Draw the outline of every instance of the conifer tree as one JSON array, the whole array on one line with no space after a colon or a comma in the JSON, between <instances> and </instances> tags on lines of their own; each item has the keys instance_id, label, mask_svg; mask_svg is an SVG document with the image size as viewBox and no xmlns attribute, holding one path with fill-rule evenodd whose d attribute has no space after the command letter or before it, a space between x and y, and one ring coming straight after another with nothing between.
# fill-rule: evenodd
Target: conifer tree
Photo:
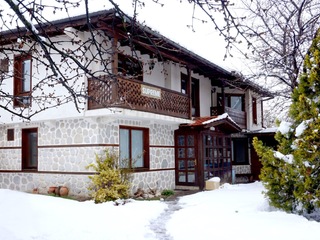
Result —
<instances>
[{"instance_id":1,"label":"conifer tree","mask_svg":"<svg viewBox=\"0 0 320 240\"><path fill-rule=\"evenodd\" d=\"M284 132L284 124L280 125L279 130L276 135L276 139L279 143L277 151L271 149L262 145L262 142L255 139L253 144L257 152L261 159L263 166L261 173L261 178L267 190L266 195L269 197L271 205L281 208L287 211L307 213L311 212L316 208L320 208L320 106L320 28L316 34L305 58L303 72L300 74L298 86L294 89L292 96L292 103L290 107L289 116L292 122Z\"/></svg>"}]
</instances>

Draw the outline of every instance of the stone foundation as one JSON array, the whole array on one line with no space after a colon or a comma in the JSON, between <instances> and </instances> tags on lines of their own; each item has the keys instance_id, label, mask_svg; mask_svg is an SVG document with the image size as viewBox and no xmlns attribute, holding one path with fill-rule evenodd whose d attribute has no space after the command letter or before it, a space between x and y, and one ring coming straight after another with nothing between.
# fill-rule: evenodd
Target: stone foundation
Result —
<instances>
[{"instance_id":1,"label":"stone foundation","mask_svg":"<svg viewBox=\"0 0 320 240\"><path fill-rule=\"evenodd\" d=\"M119 138L119 125L126 126L149 128L150 160L149 166L151 171L134 173L132 184L132 193L138 188L140 188L146 191L157 188L160 191L164 189L174 189L175 185L174 166L174 130L176 126L169 125L144 121L117 119L105 117L69 119L41 122L22 123L11 126L5 125L0 128L0 188L6 188L21 191L32 192L36 187L40 193L47 193L49 186L65 186L69 188L69 194L73 196L78 196L85 197L89 195L87 188L90 181L88 177L92 170L87 168L88 165L95 162L95 154L102 155L106 149L118 152ZM21 171L21 143L22 129L27 128L38 128L38 172L25 172ZM7 141L7 128L14 129L14 141Z\"/></svg>"}]
</instances>

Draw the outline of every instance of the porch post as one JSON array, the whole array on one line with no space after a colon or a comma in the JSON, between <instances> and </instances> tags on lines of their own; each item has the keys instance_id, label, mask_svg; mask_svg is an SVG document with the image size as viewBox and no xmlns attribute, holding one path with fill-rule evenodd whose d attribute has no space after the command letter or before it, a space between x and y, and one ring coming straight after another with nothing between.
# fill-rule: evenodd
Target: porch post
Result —
<instances>
[{"instance_id":1,"label":"porch post","mask_svg":"<svg viewBox=\"0 0 320 240\"><path fill-rule=\"evenodd\" d=\"M222 84L221 91L222 97L221 101L222 103L222 113L225 113L225 85L223 81Z\"/></svg>"},{"instance_id":2,"label":"porch post","mask_svg":"<svg viewBox=\"0 0 320 240\"><path fill-rule=\"evenodd\" d=\"M191 69L190 71L189 67L187 67L187 79L188 77L187 84L187 92L189 99L189 119L193 118L192 117L192 91L191 93L192 89L191 86L192 82L191 77Z\"/></svg>"}]
</instances>

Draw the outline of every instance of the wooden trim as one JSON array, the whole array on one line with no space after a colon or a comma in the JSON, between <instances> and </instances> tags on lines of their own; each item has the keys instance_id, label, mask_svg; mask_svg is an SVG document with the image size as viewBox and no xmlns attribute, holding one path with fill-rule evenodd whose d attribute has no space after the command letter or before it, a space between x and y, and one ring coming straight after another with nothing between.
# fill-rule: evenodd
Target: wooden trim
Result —
<instances>
[{"instance_id":1,"label":"wooden trim","mask_svg":"<svg viewBox=\"0 0 320 240\"><path fill-rule=\"evenodd\" d=\"M151 145L148 147L153 148L173 148L174 149L175 148L174 144L173 146L157 145Z\"/></svg>"},{"instance_id":2,"label":"wooden trim","mask_svg":"<svg viewBox=\"0 0 320 240\"><path fill-rule=\"evenodd\" d=\"M44 174L58 174L75 175L92 175L97 173L95 172L71 172L53 171L43 171L21 170L0 170L0 173L27 173Z\"/></svg>"},{"instance_id":3,"label":"wooden trim","mask_svg":"<svg viewBox=\"0 0 320 240\"><path fill-rule=\"evenodd\" d=\"M23 170L0 170L0 173L26 173L45 174L56 174L75 175L93 175L98 173L96 172L72 172L54 171L41 171ZM167 168L163 169L145 169L137 170L135 169L132 173L148 172L167 171L172 171L176 169L174 168Z\"/></svg>"},{"instance_id":4,"label":"wooden trim","mask_svg":"<svg viewBox=\"0 0 320 240\"><path fill-rule=\"evenodd\" d=\"M119 144L76 144L72 145L46 145L38 146L38 148L70 148L87 147L119 147ZM11 147L0 147L0 150L19 149L23 148L21 147L23 146L13 146Z\"/></svg>"},{"instance_id":5,"label":"wooden trim","mask_svg":"<svg viewBox=\"0 0 320 240\"><path fill-rule=\"evenodd\" d=\"M72 144L70 145L46 145L38 146L38 148L70 148L87 147L117 147L120 145L118 144Z\"/></svg>"}]
</instances>

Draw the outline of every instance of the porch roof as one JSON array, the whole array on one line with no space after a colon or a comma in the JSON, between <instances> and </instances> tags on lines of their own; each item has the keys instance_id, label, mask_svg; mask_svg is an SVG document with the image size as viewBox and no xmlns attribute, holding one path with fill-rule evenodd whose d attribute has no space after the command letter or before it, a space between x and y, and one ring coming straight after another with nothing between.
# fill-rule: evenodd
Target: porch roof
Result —
<instances>
[{"instance_id":1,"label":"porch roof","mask_svg":"<svg viewBox=\"0 0 320 240\"><path fill-rule=\"evenodd\" d=\"M237 87L243 89L249 88L265 97L273 97L272 93L266 89L246 79L242 75L230 72L202 57L194 53L146 26L139 23L135 20L118 9L110 9L91 13L87 16L86 14L58 20L41 24L35 26L41 36L48 37L63 34L66 27L72 27L80 31L87 31L91 29L104 31L107 36L112 38L116 36L122 45L131 45L134 49L139 50L142 54L146 53L150 53L161 61L171 60L185 66L193 71L211 79L215 86L222 86ZM25 28L17 28L8 31L0 32L0 45L7 44L16 42L18 38L30 37L31 39L37 37ZM89 18L90 24L87 23Z\"/></svg>"},{"instance_id":2,"label":"porch roof","mask_svg":"<svg viewBox=\"0 0 320 240\"><path fill-rule=\"evenodd\" d=\"M234 133L241 132L241 127L234 121L233 121L227 113L224 113L224 114L216 116L198 117L194 119L192 123L186 124L181 124L180 127L181 127L201 128L206 129L212 127L217 127L223 131L229 133Z\"/></svg>"}]
</instances>

